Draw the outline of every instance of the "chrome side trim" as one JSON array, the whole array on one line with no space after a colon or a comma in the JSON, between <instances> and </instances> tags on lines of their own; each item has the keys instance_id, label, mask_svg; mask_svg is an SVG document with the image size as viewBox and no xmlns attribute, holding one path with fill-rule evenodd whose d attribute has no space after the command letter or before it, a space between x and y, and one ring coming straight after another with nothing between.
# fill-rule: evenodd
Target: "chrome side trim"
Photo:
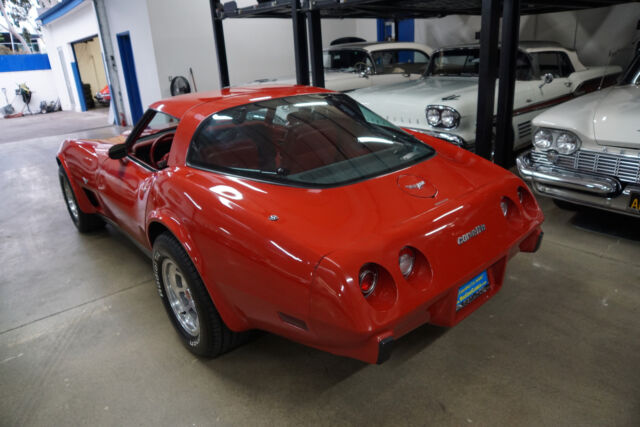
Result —
<instances>
[{"instance_id":1,"label":"chrome side trim","mask_svg":"<svg viewBox=\"0 0 640 427\"><path fill-rule=\"evenodd\" d=\"M619 192L621 188L619 181L613 178L600 176L577 172L557 167L535 164L531 160L530 152L527 152L516 159L518 169L522 177L527 180L542 184L561 187L590 193L604 196Z\"/></svg>"}]
</instances>

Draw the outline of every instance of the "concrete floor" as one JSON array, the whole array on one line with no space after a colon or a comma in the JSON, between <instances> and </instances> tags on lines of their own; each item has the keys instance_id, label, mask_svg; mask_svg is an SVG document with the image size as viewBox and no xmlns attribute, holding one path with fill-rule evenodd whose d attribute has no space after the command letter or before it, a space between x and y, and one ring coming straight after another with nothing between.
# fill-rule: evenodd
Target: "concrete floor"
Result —
<instances>
[{"instance_id":1,"label":"concrete floor","mask_svg":"<svg viewBox=\"0 0 640 427\"><path fill-rule=\"evenodd\" d=\"M595 425L638 426L640 414L640 221L608 214L562 212L548 200L540 200L547 217L543 247L537 254L520 254L508 265L506 282L501 292L465 321L449 331L425 325L397 342L393 357L382 366L374 366L320 352L268 334L216 360L198 360L182 347L154 290L150 262L128 240L110 228L92 235L78 235L69 219L59 190L54 156L62 136L0 143L0 425L259 425ZM89 132L94 137L114 135L115 129L105 128Z\"/></svg>"},{"instance_id":2,"label":"concrete floor","mask_svg":"<svg viewBox=\"0 0 640 427\"><path fill-rule=\"evenodd\" d=\"M0 143L10 142L39 137L43 137L81 131L94 130L108 126L108 108L101 107L80 113L72 111L62 111L44 114L37 114L9 119L0 118Z\"/></svg>"}]
</instances>

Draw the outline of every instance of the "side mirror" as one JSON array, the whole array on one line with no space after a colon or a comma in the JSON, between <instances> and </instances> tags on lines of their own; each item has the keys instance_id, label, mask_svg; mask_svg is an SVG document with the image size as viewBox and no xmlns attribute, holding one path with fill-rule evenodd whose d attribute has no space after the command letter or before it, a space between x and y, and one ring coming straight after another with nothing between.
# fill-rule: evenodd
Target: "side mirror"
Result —
<instances>
[{"instance_id":1,"label":"side mirror","mask_svg":"<svg viewBox=\"0 0 640 427\"><path fill-rule=\"evenodd\" d=\"M371 66L367 66L361 71L360 76L364 78L368 78L369 76L369 75L373 74L373 70Z\"/></svg>"},{"instance_id":2,"label":"side mirror","mask_svg":"<svg viewBox=\"0 0 640 427\"><path fill-rule=\"evenodd\" d=\"M547 73L542 76L542 84L540 84L539 88L542 88L544 85L549 84L552 82L553 82L554 78L552 74L551 73Z\"/></svg>"},{"instance_id":3,"label":"side mirror","mask_svg":"<svg viewBox=\"0 0 640 427\"><path fill-rule=\"evenodd\" d=\"M110 147L108 153L109 158L117 160L126 157L127 153L127 151L126 144L122 143L123 144L117 144Z\"/></svg>"}]
</instances>

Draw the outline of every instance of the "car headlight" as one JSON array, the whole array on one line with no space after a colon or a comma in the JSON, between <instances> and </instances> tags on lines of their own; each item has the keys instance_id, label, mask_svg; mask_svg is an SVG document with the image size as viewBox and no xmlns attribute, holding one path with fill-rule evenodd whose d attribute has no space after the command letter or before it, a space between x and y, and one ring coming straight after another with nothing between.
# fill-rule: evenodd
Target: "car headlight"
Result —
<instances>
[{"instance_id":1,"label":"car headlight","mask_svg":"<svg viewBox=\"0 0 640 427\"><path fill-rule=\"evenodd\" d=\"M452 128L458 125L459 119L459 114L454 110L448 109L444 109L441 114L441 119L442 125L446 128Z\"/></svg>"},{"instance_id":2,"label":"car headlight","mask_svg":"<svg viewBox=\"0 0 640 427\"><path fill-rule=\"evenodd\" d=\"M556 150L559 154L570 155L577 151L580 147L581 143L580 139L574 134L568 131L541 128L534 133L533 142L534 147L543 151Z\"/></svg>"},{"instance_id":3,"label":"car headlight","mask_svg":"<svg viewBox=\"0 0 640 427\"><path fill-rule=\"evenodd\" d=\"M450 107L438 105L431 105L427 106L426 113L428 124L434 127L438 127L450 129L459 126L460 114L454 109Z\"/></svg>"},{"instance_id":4,"label":"car headlight","mask_svg":"<svg viewBox=\"0 0 640 427\"><path fill-rule=\"evenodd\" d=\"M439 110L435 108L427 108L426 117L427 115L427 120L428 124L435 127L439 125L441 120L441 115Z\"/></svg>"},{"instance_id":5,"label":"car headlight","mask_svg":"<svg viewBox=\"0 0 640 427\"><path fill-rule=\"evenodd\" d=\"M556 148L559 153L562 154L568 155L573 153L577 150L578 146L578 140L576 136L569 133L563 132L558 135L556 142Z\"/></svg>"},{"instance_id":6,"label":"car headlight","mask_svg":"<svg viewBox=\"0 0 640 427\"><path fill-rule=\"evenodd\" d=\"M534 135L533 145L537 148L543 150L547 150L551 148L553 144L553 134L549 130L543 129L539 129Z\"/></svg>"}]
</instances>

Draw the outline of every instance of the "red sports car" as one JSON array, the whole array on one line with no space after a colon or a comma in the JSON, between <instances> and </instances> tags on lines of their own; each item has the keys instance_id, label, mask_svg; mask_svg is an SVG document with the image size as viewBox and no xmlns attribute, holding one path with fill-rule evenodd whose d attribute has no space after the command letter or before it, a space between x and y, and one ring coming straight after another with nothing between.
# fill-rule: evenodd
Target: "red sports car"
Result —
<instances>
[{"instance_id":1,"label":"red sports car","mask_svg":"<svg viewBox=\"0 0 640 427\"><path fill-rule=\"evenodd\" d=\"M96 93L95 98L100 104L105 105L109 105L111 98L109 87L107 84L103 89Z\"/></svg>"},{"instance_id":2,"label":"red sports car","mask_svg":"<svg viewBox=\"0 0 640 427\"><path fill-rule=\"evenodd\" d=\"M501 289L507 260L519 251L533 252L540 246L543 215L527 186L515 175L475 155L443 141L394 126L344 94L311 87L229 88L221 91L180 96L154 103L129 135L109 140L67 140L57 155L62 190L72 220L82 233L109 222L120 228L151 255L159 294L170 318L185 345L196 355L216 356L238 345L246 330L265 330L322 350L378 364L389 358L394 340L425 323L453 327Z\"/></svg>"}]
</instances>

